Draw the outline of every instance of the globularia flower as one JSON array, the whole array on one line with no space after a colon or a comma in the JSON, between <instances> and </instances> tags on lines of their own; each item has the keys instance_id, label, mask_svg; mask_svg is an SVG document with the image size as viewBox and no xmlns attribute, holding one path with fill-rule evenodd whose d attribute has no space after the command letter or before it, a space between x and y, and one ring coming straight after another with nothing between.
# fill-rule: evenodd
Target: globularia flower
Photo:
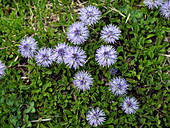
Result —
<instances>
[{"instance_id":1,"label":"globularia flower","mask_svg":"<svg viewBox=\"0 0 170 128\"><path fill-rule=\"evenodd\" d=\"M162 5L163 1L164 0L144 0L144 4L147 6L148 6L149 9L153 9L154 7L158 8L158 6Z\"/></svg>"},{"instance_id":2,"label":"globularia flower","mask_svg":"<svg viewBox=\"0 0 170 128\"><path fill-rule=\"evenodd\" d=\"M67 52L65 55L64 60L65 64L66 62L70 69L72 67L76 69L80 66L78 65L83 66L84 62L85 64L85 59L86 57L85 52L79 47L76 46L72 47L68 47Z\"/></svg>"},{"instance_id":3,"label":"globularia flower","mask_svg":"<svg viewBox=\"0 0 170 128\"><path fill-rule=\"evenodd\" d=\"M167 18L169 19L170 17L170 1L165 1L167 2L164 2L160 8L161 14Z\"/></svg>"},{"instance_id":4,"label":"globularia flower","mask_svg":"<svg viewBox=\"0 0 170 128\"><path fill-rule=\"evenodd\" d=\"M63 63L66 52L67 48L68 48L67 44L63 43L61 43L56 46L55 47L54 52L54 56L56 59L57 63Z\"/></svg>"},{"instance_id":5,"label":"globularia flower","mask_svg":"<svg viewBox=\"0 0 170 128\"><path fill-rule=\"evenodd\" d=\"M91 75L84 71L81 71L77 73L74 78L73 82L74 86L75 86L79 89L81 90L82 88L83 91L88 90L90 89L90 85L92 85L93 81L93 77L92 79Z\"/></svg>"},{"instance_id":6,"label":"globularia flower","mask_svg":"<svg viewBox=\"0 0 170 128\"><path fill-rule=\"evenodd\" d=\"M96 55L96 59L99 64L99 65L106 66L108 67L116 62L117 57L115 49L111 46L107 45L109 46L105 46L103 45L98 49L97 50Z\"/></svg>"},{"instance_id":7,"label":"globularia flower","mask_svg":"<svg viewBox=\"0 0 170 128\"><path fill-rule=\"evenodd\" d=\"M37 53L37 55L35 55L35 59L38 64L44 67L49 67L51 65L55 58L53 54L54 54L52 49L44 47L42 47Z\"/></svg>"},{"instance_id":8,"label":"globularia flower","mask_svg":"<svg viewBox=\"0 0 170 128\"><path fill-rule=\"evenodd\" d=\"M83 24L85 23L79 22L75 22L77 23L73 23L68 29L67 35L69 40L75 44L81 44L85 42L86 40L87 38L88 40L89 32L88 27Z\"/></svg>"},{"instance_id":9,"label":"globularia flower","mask_svg":"<svg viewBox=\"0 0 170 128\"><path fill-rule=\"evenodd\" d=\"M5 75L5 72L4 71L6 67L2 62L1 60L0 62L0 78Z\"/></svg>"},{"instance_id":10,"label":"globularia flower","mask_svg":"<svg viewBox=\"0 0 170 128\"><path fill-rule=\"evenodd\" d=\"M112 76L117 73L117 70L115 68L111 68L113 69L110 69L111 76Z\"/></svg>"},{"instance_id":11,"label":"globularia flower","mask_svg":"<svg viewBox=\"0 0 170 128\"><path fill-rule=\"evenodd\" d=\"M98 8L97 8L94 6L90 6L92 5L89 6L85 8L85 7L80 10L80 14L81 16L80 17L81 21L87 25L91 25L97 23L100 19L101 13Z\"/></svg>"},{"instance_id":12,"label":"globularia flower","mask_svg":"<svg viewBox=\"0 0 170 128\"><path fill-rule=\"evenodd\" d=\"M24 56L26 58L33 57L34 55L35 50L36 52L37 46L37 42L35 42L35 39L31 37L27 37L23 39L22 40L20 43L19 49L20 48L19 50L23 57Z\"/></svg>"},{"instance_id":13,"label":"globularia flower","mask_svg":"<svg viewBox=\"0 0 170 128\"><path fill-rule=\"evenodd\" d=\"M101 32L101 37L104 41L105 42L109 43L113 43L116 41L114 40L119 40L121 33L120 29L118 29L120 28L115 25L110 24L106 26L105 26Z\"/></svg>"},{"instance_id":14,"label":"globularia flower","mask_svg":"<svg viewBox=\"0 0 170 128\"><path fill-rule=\"evenodd\" d=\"M105 120L105 114L102 109L100 112L100 108L99 110L98 106L96 112L93 108L91 111L89 109L87 116L87 121L89 121L90 125L94 125L96 128L98 125L102 125Z\"/></svg>"},{"instance_id":15,"label":"globularia flower","mask_svg":"<svg viewBox=\"0 0 170 128\"><path fill-rule=\"evenodd\" d=\"M138 110L139 106L139 102L138 104L137 99L136 101L134 97L131 98L127 97L126 97L122 103L121 106L123 110L124 110L126 114L132 114L134 113Z\"/></svg>"},{"instance_id":16,"label":"globularia flower","mask_svg":"<svg viewBox=\"0 0 170 128\"><path fill-rule=\"evenodd\" d=\"M113 78L109 83L110 87L110 89L113 93L114 94L117 96L125 94L127 89L128 89L129 85L127 84L126 80L120 77L115 77L117 78Z\"/></svg>"}]
</instances>

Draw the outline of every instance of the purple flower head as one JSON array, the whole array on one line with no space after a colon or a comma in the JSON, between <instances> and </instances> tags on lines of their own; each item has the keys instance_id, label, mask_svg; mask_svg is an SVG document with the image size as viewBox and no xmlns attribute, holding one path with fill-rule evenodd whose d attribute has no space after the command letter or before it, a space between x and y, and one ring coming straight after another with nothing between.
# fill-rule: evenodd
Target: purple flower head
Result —
<instances>
[{"instance_id":1,"label":"purple flower head","mask_svg":"<svg viewBox=\"0 0 170 128\"><path fill-rule=\"evenodd\" d=\"M118 29L120 28L115 25L110 24L106 26L105 26L101 32L101 37L104 41L105 42L109 43L113 43L116 41L114 40L119 40L121 33L120 29Z\"/></svg>"},{"instance_id":2,"label":"purple flower head","mask_svg":"<svg viewBox=\"0 0 170 128\"><path fill-rule=\"evenodd\" d=\"M85 61L86 56L84 51L80 48L76 46L72 47L68 47L67 52L65 55L64 60L65 64L66 62L70 69L72 67L76 69L80 66L78 65L82 66L84 66L82 65L86 62Z\"/></svg>"},{"instance_id":3,"label":"purple flower head","mask_svg":"<svg viewBox=\"0 0 170 128\"><path fill-rule=\"evenodd\" d=\"M126 97L122 103L121 106L123 110L124 110L126 114L131 114L135 113L138 109L139 108L139 104L135 99L133 96L132 98Z\"/></svg>"},{"instance_id":4,"label":"purple flower head","mask_svg":"<svg viewBox=\"0 0 170 128\"><path fill-rule=\"evenodd\" d=\"M36 52L37 46L36 42L37 44L37 42L34 41L36 40L31 37L27 37L23 39L22 40L20 43L19 49L21 50L19 50L23 57L27 58L32 57L34 56L34 52Z\"/></svg>"},{"instance_id":5,"label":"purple flower head","mask_svg":"<svg viewBox=\"0 0 170 128\"><path fill-rule=\"evenodd\" d=\"M165 2L164 2L160 8L161 14L164 16L166 16L164 17L169 19L170 17L170 0Z\"/></svg>"},{"instance_id":6,"label":"purple flower head","mask_svg":"<svg viewBox=\"0 0 170 128\"><path fill-rule=\"evenodd\" d=\"M85 8L84 6L80 11L80 15L82 15L80 17L81 21L87 25L89 25L96 24L100 19L101 13L98 8L94 7L96 6L91 6L91 5Z\"/></svg>"},{"instance_id":7,"label":"purple flower head","mask_svg":"<svg viewBox=\"0 0 170 128\"><path fill-rule=\"evenodd\" d=\"M99 110L98 106L96 112L93 108L91 111L89 109L87 116L87 121L89 121L90 125L94 125L96 128L98 125L102 125L105 120L105 114L102 109L100 112L100 108Z\"/></svg>"},{"instance_id":8,"label":"purple flower head","mask_svg":"<svg viewBox=\"0 0 170 128\"><path fill-rule=\"evenodd\" d=\"M109 46L105 46L103 45L98 49L97 50L96 55L96 59L100 66L102 65L103 66L107 66L108 67L116 62L117 57L115 49L111 46L107 45Z\"/></svg>"},{"instance_id":9,"label":"purple flower head","mask_svg":"<svg viewBox=\"0 0 170 128\"><path fill-rule=\"evenodd\" d=\"M88 27L83 24L85 23L77 22L75 23L73 23L68 29L67 35L69 40L75 44L81 44L85 42L86 40L87 38L88 40L89 32Z\"/></svg>"},{"instance_id":10,"label":"purple flower head","mask_svg":"<svg viewBox=\"0 0 170 128\"><path fill-rule=\"evenodd\" d=\"M144 0L143 4L144 3L147 7L148 6L149 9L153 9L154 7L158 8L158 6L162 5L163 1L164 0Z\"/></svg>"},{"instance_id":11,"label":"purple flower head","mask_svg":"<svg viewBox=\"0 0 170 128\"><path fill-rule=\"evenodd\" d=\"M3 75L4 77L5 73L4 71L6 67L3 63L2 65L2 61L0 61L0 77L1 79Z\"/></svg>"},{"instance_id":12,"label":"purple flower head","mask_svg":"<svg viewBox=\"0 0 170 128\"><path fill-rule=\"evenodd\" d=\"M117 73L117 70L115 68L111 68L113 69L110 69L111 76L112 76Z\"/></svg>"},{"instance_id":13,"label":"purple flower head","mask_svg":"<svg viewBox=\"0 0 170 128\"><path fill-rule=\"evenodd\" d=\"M58 44L56 47L55 45L54 54L54 58L56 58L57 63L63 63L64 62L64 58L68 47L67 44L63 43Z\"/></svg>"},{"instance_id":14,"label":"purple flower head","mask_svg":"<svg viewBox=\"0 0 170 128\"><path fill-rule=\"evenodd\" d=\"M109 83L110 85L110 89L113 93L114 94L117 96L125 94L127 89L128 89L129 85L127 84L126 80L120 77L115 77L117 78L113 78Z\"/></svg>"},{"instance_id":15,"label":"purple flower head","mask_svg":"<svg viewBox=\"0 0 170 128\"><path fill-rule=\"evenodd\" d=\"M35 60L37 61L38 65L40 65L44 67L49 67L55 59L54 55L52 54L54 54L52 49L44 47L42 47L37 53L37 55L35 55Z\"/></svg>"},{"instance_id":16,"label":"purple flower head","mask_svg":"<svg viewBox=\"0 0 170 128\"><path fill-rule=\"evenodd\" d=\"M82 88L83 91L88 90L90 90L90 85L94 84L93 83L93 77L92 79L91 75L84 71L81 71L77 73L74 78L73 82L74 86L75 86L79 89L81 90Z\"/></svg>"}]
</instances>

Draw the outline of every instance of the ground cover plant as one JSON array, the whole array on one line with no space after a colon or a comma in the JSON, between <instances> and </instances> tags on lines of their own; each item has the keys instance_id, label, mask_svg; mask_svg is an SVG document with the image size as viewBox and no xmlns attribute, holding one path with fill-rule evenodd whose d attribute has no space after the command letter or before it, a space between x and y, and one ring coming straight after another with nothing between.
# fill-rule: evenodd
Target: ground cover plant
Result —
<instances>
[{"instance_id":1,"label":"ground cover plant","mask_svg":"<svg viewBox=\"0 0 170 128\"><path fill-rule=\"evenodd\" d=\"M101 128L128 127L145 127L170 127L170 109L169 62L170 22L170 1L154 0L108 0L104 1L100 0L79 1L65 0L45 0L19 1L1 0L0 9L0 44L0 118L0 127L5 128L10 128L17 127L24 128L28 127L47 128L74 128L72 127L80 128L97 127Z\"/></svg>"}]
</instances>

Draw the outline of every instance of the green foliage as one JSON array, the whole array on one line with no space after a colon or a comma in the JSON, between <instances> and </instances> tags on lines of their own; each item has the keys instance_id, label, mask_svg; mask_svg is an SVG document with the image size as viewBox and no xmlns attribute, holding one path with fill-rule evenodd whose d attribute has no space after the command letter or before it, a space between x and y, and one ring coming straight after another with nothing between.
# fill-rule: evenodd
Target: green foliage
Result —
<instances>
[{"instance_id":1,"label":"green foliage","mask_svg":"<svg viewBox=\"0 0 170 128\"><path fill-rule=\"evenodd\" d=\"M19 1L1 0L0 7L0 40L1 44L0 53L0 58L8 67L6 70L6 74L0 81L0 127L5 128L21 127L22 128L31 127L44 128L48 127L52 128L61 127L77 128L81 127L85 128L90 127L86 119L87 112L92 108L98 107L106 112L106 122L101 127L111 128L116 127L170 127L170 92L168 80L169 59L165 56L168 52L170 31L170 20L164 19L160 14L158 10L148 10L147 7L137 6L143 4L138 0L122 0L116 1L106 0L105 2L101 0L92 0L81 3L85 6L92 4L102 10L102 17L99 23L89 27L90 32L90 36L87 42L81 46L85 51L89 59L85 65L80 70L85 70L91 73L94 79L94 83L90 90L83 92L76 89L73 85L73 77L77 71L68 68L64 63L60 65L56 64L48 68L39 67L36 63L34 59L25 59L20 55L18 47L22 38L26 36L32 36L38 43L39 48L44 46L53 48L58 42L66 42L71 45L68 41L66 35L67 29L70 25L78 20L78 11L82 8L82 4L69 0L45 0ZM117 62L112 67L106 68L100 67L95 60L95 55L96 51L103 43L100 37L100 32L103 27L110 23L119 25L121 32L121 39L114 44L112 44L116 49L118 56ZM130 86L128 95L133 95L140 103L139 109L136 114L130 115L126 115L121 109L122 97L115 97L108 89L108 83L114 76L121 76L125 78ZM116 68L118 72L115 75L111 76L109 69ZM119 13L114 11L113 7L122 13L124 16ZM28 77L25 79L22 77Z\"/></svg>"}]
</instances>

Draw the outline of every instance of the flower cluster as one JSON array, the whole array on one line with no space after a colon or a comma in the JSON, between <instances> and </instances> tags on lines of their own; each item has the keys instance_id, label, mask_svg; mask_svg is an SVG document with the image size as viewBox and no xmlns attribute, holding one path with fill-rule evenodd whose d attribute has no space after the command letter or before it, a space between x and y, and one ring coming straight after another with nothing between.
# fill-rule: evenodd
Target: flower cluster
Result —
<instances>
[{"instance_id":1,"label":"flower cluster","mask_svg":"<svg viewBox=\"0 0 170 128\"><path fill-rule=\"evenodd\" d=\"M5 71L4 71L6 67L2 62L0 59L0 78L3 78L1 77L5 75Z\"/></svg>"},{"instance_id":2,"label":"flower cluster","mask_svg":"<svg viewBox=\"0 0 170 128\"><path fill-rule=\"evenodd\" d=\"M134 113L138 110L139 106L139 104L133 96L132 98L126 97L121 105L123 110L125 111L125 113L129 114L133 114Z\"/></svg>"},{"instance_id":3,"label":"flower cluster","mask_svg":"<svg viewBox=\"0 0 170 128\"><path fill-rule=\"evenodd\" d=\"M59 63L63 63L65 58L66 53L68 48L68 45L64 43L59 43L56 47L55 45L54 54L53 56L56 58L56 61L59 65Z\"/></svg>"},{"instance_id":4,"label":"flower cluster","mask_svg":"<svg viewBox=\"0 0 170 128\"><path fill-rule=\"evenodd\" d=\"M109 70L111 75L112 76L116 74L117 72L118 71L114 68L113 68Z\"/></svg>"},{"instance_id":5,"label":"flower cluster","mask_svg":"<svg viewBox=\"0 0 170 128\"><path fill-rule=\"evenodd\" d=\"M97 23L100 19L101 13L98 8L90 5L90 6L82 8L80 12L80 18L81 22L77 22L68 27L67 34L67 39L75 45L71 46L65 43L60 43L56 45L54 49L43 47L37 50L37 45L35 41L32 37L28 37L22 40L20 47L19 45L20 51L21 55L27 58L34 57L37 64L44 67L48 67L55 62L58 64L64 63L70 68L78 69L80 65L83 66L86 62L86 55L84 50L79 46L74 46L76 45L80 45L86 42L89 36L89 31L87 25L93 25ZM108 68L112 65L117 61L117 55L116 51L112 45L101 45L96 51L95 58L98 64L101 66ZM83 70L76 73L73 79L73 84L77 89L85 91L90 89L93 84L93 79L91 74ZM121 35L121 31L118 26L113 24L109 24L104 27L101 31L101 35L100 37L105 43L109 43L114 44L118 40L119 40ZM129 87L125 79L120 77L116 77L109 82L110 86L109 90L116 96L122 96L126 94ZM95 110L88 111L87 118L90 124L95 126L102 125L106 118L104 112L98 108ZM132 114L136 112L138 108L138 103L134 98L130 98L128 97L124 99L121 105L123 110L128 114ZM117 72L114 68L110 70L112 76ZM0 67L1 69L1 64Z\"/></svg>"},{"instance_id":6,"label":"flower cluster","mask_svg":"<svg viewBox=\"0 0 170 128\"><path fill-rule=\"evenodd\" d=\"M20 47L19 45L20 50L19 50L23 57L28 58L33 57L35 52L36 52L37 48L37 42L35 42L35 39L31 37L27 37L23 39L22 40L20 43Z\"/></svg>"},{"instance_id":7,"label":"flower cluster","mask_svg":"<svg viewBox=\"0 0 170 128\"><path fill-rule=\"evenodd\" d=\"M149 9L153 9L154 7L157 8L160 6L160 10L161 14L162 15L166 18L169 19L170 17L170 1L165 1L165 2L162 0L144 0L144 4L147 6L148 6Z\"/></svg>"},{"instance_id":8,"label":"flower cluster","mask_svg":"<svg viewBox=\"0 0 170 128\"><path fill-rule=\"evenodd\" d=\"M93 81L93 77L92 79L91 75L84 71L81 71L77 73L74 78L73 82L74 86L75 86L79 89L82 89L83 91L88 90L90 89L90 85L92 85Z\"/></svg>"},{"instance_id":9,"label":"flower cluster","mask_svg":"<svg viewBox=\"0 0 170 128\"><path fill-rule=\"evenodd\" d=\"M121 32L119 29L119 27L115 25L111 24L110 24L106 26L105 26L101 32L101 38L105 41L103 42L114 43L116 39L117 40L120 38Z\"/></svg>"},{"instance_id":10,"label":"flower cluster","mask_svg":"<svg viewBox=\"0 0 170 128\"><path fill-rule=\"evenodd\" d=\"M109 82L110 86L111 84L110 89L113 93L114 94L117 96L121 95L126 94L126 90L127 90L129 86L126 81L126 80L120 77L115 77L117 78L114 78Z\"/></svg>"},{"instance_id":11,"label":"flower cluster","mask_svg":"<svg viewBox=\"0 0 170 128\"><path fill-rule=\"evenodd\" d=\"M96 61L100 64L99 65L103 66L108 67L116 62L117 57L115 49L111 46L106 46L102 45L99 49L97 49L96 57Z\"/></svg>"},{"instance_id":12,"label":"flower cluster","mask_svg":"<svg viewBox=\"0 0 170 128\"><path fill-rule=\"evenodd\" d=\"M85 42L88 39L89 33L88 27L85 25L91 25L97 23L100 18L101 14L101 12L95 7L90 5L90 6L82 8L80 12L80 18L81 22L77 22L72 24L68 29L67 35L68 39L69 40L75 44L81 44ZM115 49L111 46L101 46L97 51L96 55L96 59L99 65L104 67L108 67L116 62L117 57ZM101 37L104 41L105 42L109 43L113 43L120 38L121 32L118 26L112 24L108 24L110 25L105 26L101 32ZM69 54L66 55L68 59L65 60L67 61L66 63L70 66L68 67L72 67L73 63L72 63L74 60L75 66L74 68L78 67L75 65L77 64L75 60L75 53L73 53L73 50L71 50ZM85 62L84 59L85 58L82 58L82 63L81 61L80 65ZM77 48L78 47L74 48L77 49ZM80 55L82 53L81 51ZM74 55L70 55L73 54L74 54ZM71 60L73 61L70 61Z\"/></svg>"},{"instance_id":13,"label":"flower cluster","mask_svg":"<svg viewBox=\"0 0 170 128\"><path fill-rule=\"evenodd\" d=\"M96 112L93 108L91 111L88 111L87 118L88 122L89 120L90 125L94 125L96 127L99 125L103 124L103 123L105 120L105 114L102 109L101 111L97 106L97 108Z\"/></svg>"},{"instance_id":14,"label":"flower cluster","mask_svg":"<svg viewBox=\"0 0 170 128\"><path fill-rule=\"evenodd\" d=\"M47 67L45 66L49 67L52 63L54 60L53 54L53 50L50 48L43 47L41 48L40 49L37 53L37 55L35 55L35 58L38 64L44 67Z\"/></svg>"},{"instance_id":15,"label":"flower cluster","mask_svg":"<svg viewBox=\"0 0 170 128\"><path fill-rule=\"evenodd\" d=\"M85 42L86 40L87 39L88 39L89 34L88 27L84 25L84 24L80 22L75 22L77 23L73 23L68 29L67 35L69 40L75 44L81 44Z\"/></svg>"},{"instance_id":16,"label":"flower cluster","mask_svg":"<svg viewBox=\"0 0 170 128\"><path fill-rule=\"evenodd\" d=\"M82 65L86 62L85 61L86 56L84 51L80 48L76 46L72 47L69 47L67 50L67 54L66 52L64 60L65 62L69 67L70 69L72 67L76 69L79 67L77 66L84 66Z\"/></svg>"},{"instance_id":17,"label":"flower cluster","mask_svg":"<svg viewBox=\"0 0 170 128\"><path fill-rule=\"evenodd\" d=\"M87 25L91 25L97 23L100 19L101 13L98 9L98 8L95 7L90 5L91 6L89 6L85 8L85 7L80 10L80 16L81 14L80 19L80 20Z\"/></svg>"},{"instance_id":18,"label":"flower cluster","mask_svg":"<svg viewBox=\"0 0 170 128\"><path fill-rule=\"evenodd\" d=\"M46 67L48 67L53 64L54 60L57 63L63 63L63 62L69 66L69 68L70 68L74 67L72 68L76 69L80 66L84 66L83 65L85 62L86 57L85 53L81 48L73 46L73 47L66 45L68 44L63 43L59 43L54 49L43 47L41 48L37 51L36 52L34 48L34 52L32 50L33 45L29 46L32 48L27 49L29 50L24 52L24 51L26 46L22 44L24 43L22 42L27 42L27 44L33 44L29 42L31 41L26 40L28 41L21 41L20 50L21 51L23 52L22 55L26 57L27 56L35 57L36 63L41 66ZM26 38L29 39L36 41L33 38L29 37ZM34 53L36 54L34 56L33 52Z\"/></svg>"},{"instance_id":19,"label":"flower cluster","mask_svg":"<svg viewBox=\"0 0 170 128\"><path fill-rule=\"evenodd\" d=\"M113 78L109 83L110 87L110 89L114 95L115 94L117 96L122 96L126 94L129 87L129 86L126 81L126 80L120 77L115 77L117 78ZM121 106L122 106L122 109L126 112L124 113L131 114L132 114L136 112L138 108L138 104L139 104L135 99L133 96L131 99L128 97L126 97L123 102Z\"/></svg>"}]
</instances>

